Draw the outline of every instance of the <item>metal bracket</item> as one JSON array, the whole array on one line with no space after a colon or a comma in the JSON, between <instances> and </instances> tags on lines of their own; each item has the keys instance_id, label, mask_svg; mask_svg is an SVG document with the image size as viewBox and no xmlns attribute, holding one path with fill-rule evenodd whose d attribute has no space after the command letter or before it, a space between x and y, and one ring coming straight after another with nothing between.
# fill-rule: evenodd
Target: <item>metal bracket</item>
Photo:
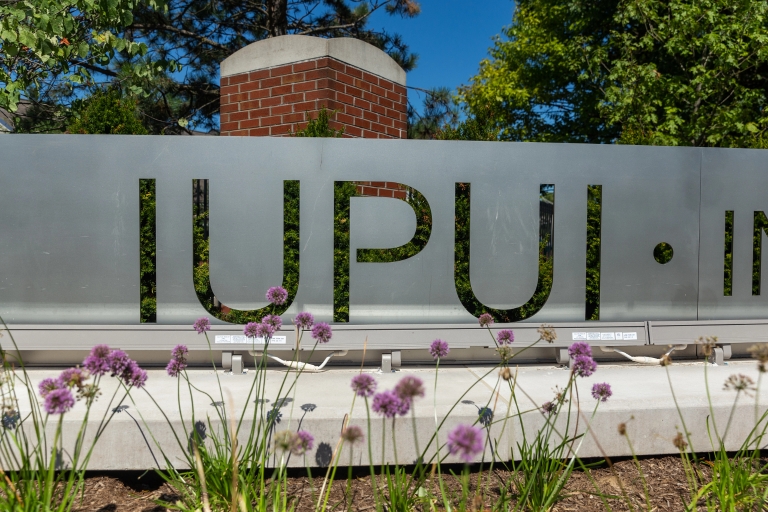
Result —
<instances>
[{"instance_id":1,"label":"metal bracket","mask_svg":"<svg viewBox=\"0 0 768 512\"><path fill-rule=\"evenodd\" d=\"M244 367L243 366L242 355L238 354L233 354L231 360L232 375L242 375Z\"/></svg>"},{"instance_id":2,"label":"metal bracket","mask_svg":"<svg viewBox=\"0 0 768 512\"><path fill-rule=\"evenodd\" d=\"M555 348L555 355L556 363L560 365L570 365L570 356L567 348Z\"/></svg>"},{"instance_id":3,"label":"metal bracket","mask_svg":"<svg viewBox=\"0 0 768 512\"><path fill-rule=\"evenodd\" d=\"M382 373L390 373L401 367L402 361L401 355L401 351L393 351L390 353L382 353L381 369Z\"/></svg>"},{"instance_id":4,"label":"metal bracket","mask_svg":"<svg viewBox=\"0 0 768 512\"><path fill-rule=\"evenodd\" d=\"M719 345L713 348L712 354L708 357L708 362L719 366L724 364L725 360L730 359L732 355L731 344L725 344L723 345Z\"/></svg>"},{"instance_id":5,"label":"metal bracket","mask_svg":"<svg viewBox=\"0 0 768 512\"><path fill-rule=\"evenodd\" d=\"M223 351L222 354L222 361L221 365L222 369L227 370L231 369L232 367L232 359L233 353L228 351Z\"/></svg>"}]
</instances>

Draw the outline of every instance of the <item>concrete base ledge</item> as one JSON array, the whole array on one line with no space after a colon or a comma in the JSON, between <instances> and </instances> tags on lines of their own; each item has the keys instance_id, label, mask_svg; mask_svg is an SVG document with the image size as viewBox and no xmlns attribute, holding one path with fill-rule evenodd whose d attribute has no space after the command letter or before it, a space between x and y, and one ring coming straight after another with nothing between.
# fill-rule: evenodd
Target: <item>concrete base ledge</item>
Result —
<instances>
[{"instance_id":1,"label":"concrete base ledge","mask_svg":"<svg viewBox=\"0 0 768 512\"><path fill-rule=\"evenodd\" d=\"M218 390L217 377L212 370L193 370L188 374L195 387L213 396L214 401L199 391L188 392L184 382L180 383L181 399L177 399L177 380L158 370L150 370L146 390L135 390L124 403L128 407L115 415L99 441L88 466L92 470L147 469L165 465L160 448L177 467L186 467L184 425L189 432L195 420L212 421L205 429L210 444L211 429L221 431L216 408L224 406L238 417L246 411L238 440L245 442L257 406L271 410L277 402L280 419L275 431L303 429L313 433L316 447L304 457L291 457L289 466L325 466L337 444L344 416L351 413L351 422L367 430L365 402L358 398L354 402L349 380L360 370L342 369L303 375L289 392L296 373L268 369L266 383L268 403L258 405L247 395L255 374L251 367L247 374L235 375L219 372L224 405ZM520 418L507 413L516 410L510 391L495 369L489 366L455 367L440 369L436 395L433 391L435 368L408 368L391 374L378 374L368 367L364 371L375 375L379 390L392 389L403 375L416 375L424 381L427 395L415 402L415 416L398 417L393 423L399 464L415 462L414 421L419 447L424 449L435 430L435 413L439 421L448 416L439 436L444 443L448 432L458 423L475 423L479 408L489 406L494 414L489 436L499 459L519 458L519 446L527 434L529 442L544 423L544 416L536 409L553 398L555 388L567 385L569 370L552 365L518 366L516 398L520 410L529 411ZM664 367L623 364L602 364L591 378L577 379L578 398L573 397L570 416L561 413L556 428L573 436L576 427L582 433L597 404L589 393L594 382L610 382L614 395L608 402L599 405L577 454L583 457L624 456L632 454L626 439L617 432L618 425L624 422L637 455L678 453L672 442L683 423L675 406ZM734 409L735 391L723 390L723 384L731 374L743 374L758 382L756 363L745 361L706 367L715 421L721 434L733 409L733 418L726 440L727 450L737 450L754 425L756 412L761 415L768 406L766 393L758 394L759 403L741 393ZM712 450L706 428L710 410L705 389L704 362L681 362L669 367L670 379L695 451ZM373 464L395 463L392 435L392 420L384 421L372 412L371 431ZM98 422L105 413L116 384L114 379L103 379L102 394L91 413L87 434L92 436ZM65 451L70 451L85 410L82 402L64 416ZM340 465L368 465L367 443L345 448L340 457ZM48 370L35 370L30 373L35 383L59 373ZM30 408L22 395L19 406L23 415ZM53 437L55 418L50 419L48 428L49 442ZM493 458L487 443L484 461ZM459 462L452 455L446 462ZM3 468L10 468L8 461L2 461Z\"/></svg>"}]
</instances>

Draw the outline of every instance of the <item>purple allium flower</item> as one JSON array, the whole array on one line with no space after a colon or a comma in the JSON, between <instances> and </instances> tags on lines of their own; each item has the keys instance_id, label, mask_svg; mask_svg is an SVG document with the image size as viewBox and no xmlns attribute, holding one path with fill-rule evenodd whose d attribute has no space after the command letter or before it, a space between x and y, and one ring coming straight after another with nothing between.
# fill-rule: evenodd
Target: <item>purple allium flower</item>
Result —
<instances>
[{"instance_id":1,"label":"purple allium flower","mask_svg":"<svg viewBox=\"0 0 768 512\"><path fill-rule=\"evenodd\" d=\"M172 349L171 354L172 358L178 360L185 361L185 358L188 353L188 348L184 345L179 344Z\"/></svg>"},{"instance_id":2,"label":"purple allium flower","mask_svg":"<svg viewBox=\"0 0 768 512\"><path fill-rule=\"evenodd\" d=\"M49 393L61 387L60 383L58 380L51 378L47 378L40 382L39 387L39 393L42 398L46 398Z\"/></svg>"},{"instance_id":3,"label":"purple allium flower","mask_svg":"<svg viewBox=\"0 0 768 512\"><path fill-rule=\"evenodd\" d=\"M395 392L401 400L410 402L416 397L424 397L425 392L422 380L416 376L408 375L402 378L395 387Z\"/></svg>"},{"instance_id":4,"label":"purple allium flower","mask_svg":"<svg viewBox=\"0 0 768 512\"><path fill-rule=\"evenodd\" d=\"M275 329L273 325L266 323L261 323L256 325L256 337L260 338L264 338L265 340L270 339L274 335Z\"/></svg>"},{"instance_id":5,"label":"purple allium flower","mask_svg":"<svg viewBox=\"0 0 768 512\"><path fill-rule=\"evenodd\" d=\"M258 337L258 329L259 323L254 322L250 322L245 325L244 329L244 333L246 337Z\"/></svg>"},{"instance_id":6,"label":"purple allium flower","mask_svg":"<svg viewBox=\"0 0 768 512\"><path fill-rule=\"evenodd\" d=\"M145 371L139 367L138 363L130 359L128 364L121 374L120 377L127 386L132 386L138 388L143 387L147 379L147 375Z\"/></svg>"},{"instance_id":7,"label":"purple allium flower","mask_svg":"<svg viewBox=\"0 0 768 512\"><path fill-rule=\"evenodd\" d=\"M273 327L275 331L280 329L282 326L282 319L277 315L267 315L262 318L262 324L267 324Z\"/></svg>"},{"instance_id":8,"label":"purple allium flower","mask_svg":"<svg viewBox=\"0 0 768 512\"><path fill-rule=\"evenodd\" d=\"M210 330L210 320L206 317L201 317L194 322L193 326L196 331L200 334Z\"/></svg>"},{"instance_id":9,"label":"purple allium flower","mask_svg":"<svg viewBox=\"0 0 768 512\"><path fill-rule=\"evenodd\" d=\"M83 361L83 367L88 370L91 375L101 376L108 372L110 368L109 357L111 350L107 345L97 345L92 348L89 356Z\"/></svg>"},{"instance_id":10,"label":"purple allium flower","mask_svg":"<svg viewBox=\"0 0 768 512\"><path fill-rule=\"evenodd\" d=\"M611 387L609 383L595 383L592 388L591 393L593 397L597 400L604 402L612 396L612 392Z\"/></svg>"},{"instance_id":11,"label":"purple allium flower","mask_svg":"<svg viewBox=\"0 0 768 512\"><path fill-rule=\"evenodd\" d=\"M175 359L171 359L168 364L166 368L167 374L172 377L177 377L181 372L187 365L179 360Z\"/></svg>"},{"instance_id":12,"label":"purple allium flower","mask_svg":"<svg viewBox=\"0 0 768 512\"><path fill-rule=\"evenodd\" d=\"M512 330L504 329L498 332L497 337L498 343L503 345L508 344L514 342L514 334Z\"/></svg>"},{"instance_id":13,"label":"purple allium flower","mask_svg":"<svg viewBox=\"0 0 768 512\"><path fill-rule=\"evenodd\" d=\"M323 322L318 322L312 329L312 337L320 343L327 343L331 339L332 335L332 329L328 324Z\"/></svg>"},{"instance_id":14,"label":"purple allium flower","mask_svg":"<svg viewBox=\"0 0 768 512\"><path fill-rule=\"evenodd\" d=\"M439 339L435 339L430 346L429 351L434 359L438 359L447 356L450 350L448 343Z\"/></svg>"},{"instance_id":15,"label":"purple allium flower","mask_svg":"<svg viewBox=\"0 0 768 512\"><path fill-rule=\"evenodd\" d=\"M108 357L109 367L112 376L121 375L131 362L130 358L123 350L116 349L111 351Z\"/></svg>"},{"instance_id":16,"label":"purple allium flower","mask_svg":"<svg viewBox=\"0 0 768 512\"><path fill-rule=\"evenodd\" d=\"M70 388L77 387L79 390L83 386L88 377L88 374L79 368L75 367L64 370L59 376L58 381L61 388L65 387Z\"/></svg>"},{"instance_id":17,"label":"purple allium flower","mask_svg":"<svg viewBox=\"0 0 768 512\"><path fill-rule=\"evenodd\" d=\"M280 286L275 287L271 287L266 294L266 299L271 303L277 305L283 305L287 299L288 295L286 289Z\"/></svg>"},{"instance_id":18,"label":"purple allium flower","mask_svg":"<svg viewBox=\"0 0 768 512\"><path fill-rule=\"evenodd\" d=\"M547 402L542 405L541 410L546 414L551 414L555 412L556 412L557 406L555 403L551 402Z\"/></svg>"},{"instance_id":19,"label":"purple allium flower","mask_svg":"<svg viewBox=\"0 0 768 512\"><path fill-rule=\"evenodd\" d=\"M580 377L588 377L592 375L596 369L597 365L595 361L591 357L584 355L578 355L575 359L573 364L572 369L575 374Z\"/></svg>"},{"instance_id":20,"label":"purple allium flower","mask_svg":"<svg viewBox=\"0 0 768 512\"><path fill-rule=\"evenodd\" d=\"M308 312L299 312L292 322L300 328L305 330L309 329L313 326L314 322L314 318L312 314Z\"/></svg>"},{"instance_id":21,"label":"purple allium flower","mask_svg":"<svg viewBox=\"0 0 768 512\"><path fill-rule=\"evenodd\" d=\"M463 460L468 463L472 461L475 457L483 451L484 442L483 435L483 430L479 427L467 425L457 425L448 435L447 446L450 454L457 455Z\"/></svg>"},{"instance_id":22,"label":"purple allium flower","mask_svg":"<svg viewBox=\"0 0 768 512\"><path fill-rule=\"evenodd\" d=\"M362 373L353 377L351 383L351 387L358 396L363 397L370 397L374 395L377 385L376 380L369 374Z\"/></svg>"},{"instance_id":23,"label":"purple allium flower","mask_svg":"<svg viewBox=\"0 0 768 512\"><path fill-rule=\"evenodd\" d=\"M314 438L312 434L307 431L299 430L297 433L297 438L294 447L291 451L296 455L301 455L309 451L313 448Z\"/></svg>"},{"instance_id":24,"label":"purple allium flower","mask_svg":"<svg viewBox=\"0 0 768 512\"><path fill-rule=\"evenodd\" d=\"M576 342L571 345L568 350L569 356L574 359L579 356L583 356L592 357L592 352L591 347L589 344L582 342Z\"/></svg>"},{"instance_id":25,"label":"purple allium flower","mask_svg":"<svg viewBox=\"0 0 768 512\"><path fill-rule=\"evenodd\" d=\"M491 315L487 313L483 313L479 318L479 325L482 327L487 327L494 323L494 319Z\"/></svg>"},{"instance_id":26,"label":"purple allium flower","mask_svg":"<svg viewBox=\"0 0 768 512\"><path fill-rule=\"evenodd\" d=\"M73 396L69 389L63 389L59 388L51 391L46 395L43 407L48 414L63 414L70 410L74 405L75 401Z\"/></svg>"},{"instance_id":27,"label":"purple allium flower","mask_svg":"<svg viewBox=\"0 0 768 512\"><path fill-rule=\"evenodd\" d=\"M397 414L404 415L409 411L409 403L400 399L394 391L385 391L377 394L373 398L372 405L371 407L373 411L388 418L394 418Z\"/></svg>"},{"instance_id":28,"label":"purple allium flower","mask_svg":"<svg viewBox=\"0 0 768 512\"><path fill-rule=\"evenodd\" d=\"M342 431L342 437L347 443L354 444L364 439L363 431L361 427L355 425L351 425L346 428Z\"/></svg>"}]
</instances>

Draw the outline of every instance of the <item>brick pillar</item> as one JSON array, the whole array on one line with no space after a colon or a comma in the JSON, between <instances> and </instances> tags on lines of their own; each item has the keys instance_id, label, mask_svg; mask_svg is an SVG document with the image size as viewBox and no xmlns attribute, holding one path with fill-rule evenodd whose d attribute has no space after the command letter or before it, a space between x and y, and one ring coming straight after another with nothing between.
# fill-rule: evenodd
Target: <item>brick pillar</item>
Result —
<instances>
[{"instance_id":1,"label":"brick pillar","mask_svg":"<svg viewBox=\"0 0 768 512\"><path fill-rule=\"evenodd\" d=\"M369 138L406 138L407 101L405 83L405 73L393 59L374 46L353 38L324 39L306 36L289 35L262 40L239 50L221 63L221 135L248 136L283 136L306 126L306 113L314 118L322 107L337 111L331 124L334 129L344 128L344 137ZM374 188L383 196L393 192L383 183L376 182Z\"/></svg>"}]
</instances>

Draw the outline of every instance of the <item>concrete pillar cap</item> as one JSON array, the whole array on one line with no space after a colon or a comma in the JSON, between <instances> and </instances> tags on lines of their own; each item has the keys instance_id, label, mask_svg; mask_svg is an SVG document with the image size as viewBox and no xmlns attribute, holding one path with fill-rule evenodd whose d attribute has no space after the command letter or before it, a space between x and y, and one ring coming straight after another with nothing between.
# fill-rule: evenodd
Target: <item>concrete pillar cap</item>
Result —
<instances>
[{"instance_id":1,"label":"concrete pillar cap","mask_svg":"<svg viewBox=\"0 0 768 512\"><path fill-rule=\"evenodd\" d=\"M257 41L237 51L221 63L221 77L225 77L268 68L326 57L332 58L404 86L406 82L406 72L387 54L374 46L355 38L335 38L329 39L299 35L287 35Z\"/></svg>"}]
</instances>

